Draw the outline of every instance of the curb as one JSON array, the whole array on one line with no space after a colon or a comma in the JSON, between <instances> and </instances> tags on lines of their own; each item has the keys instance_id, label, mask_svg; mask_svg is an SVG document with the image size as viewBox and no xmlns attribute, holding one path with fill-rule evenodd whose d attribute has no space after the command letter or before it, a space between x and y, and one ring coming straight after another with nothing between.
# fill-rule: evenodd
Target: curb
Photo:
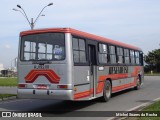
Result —
<instances>
[{"instance_id":1,"label":"curb","mask_svg":"<svg viewBox=\"0 0 160 120\"><path fill-rule=\"evenodd\" d=\"M17 86L0 86L0 88L17 88Z\"/></svg>"},{"instance_id":2,"label":"curb","mask_svg":"<svg viewBox=\"0 0 160 120\"><path fill-rule=\"evenodd\" d=\"M139 111L140 111L144 108L160 100L160 97L153 100L154 101L144 103L131 109L127 110L126 113L128 112ZM130 117L112 117L106 120L125 120Z\"/></svg>"},{"instance_id":3,"label":"curb","mask_svg":"<svg viewBox=\"0 0 160 120\"><path fill-rule=\"evenodd\" d=\"M7 101L8 100L12 100L17 99L17 96L14 96L10 97L0 98L0 102Z\"/></svg>"}]
</instances>

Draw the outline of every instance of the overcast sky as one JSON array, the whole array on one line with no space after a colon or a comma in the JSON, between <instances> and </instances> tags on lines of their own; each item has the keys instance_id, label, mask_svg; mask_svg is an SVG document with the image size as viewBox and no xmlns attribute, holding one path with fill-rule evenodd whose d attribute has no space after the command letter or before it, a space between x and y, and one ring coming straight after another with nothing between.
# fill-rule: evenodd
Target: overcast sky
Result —
<instances>
[{"instance_id":1,"label":"overcast sky","mask_svg":"<svg viewBox=\"0 0 160 120\"><path fill-rule=\"evenodd\" d=\"M55 3L53 6L47 7L43 13L45 16L39 18L35 27L36 29L41 28L65 27L69 27L84 31L123 42L137 46L141 48L146 55L151 50L160 48L160 0L78 0L80 1L74 0L14 0L1 0L0 7L0 28L1 26L0 33L0 63L2 63L7 67L11 66L11 61L17 56L18 52L18 46L19 32L21 31L30 29L29 25L22 15L18 12L13 11L12 8L17 8L16 5L19 4L24 8L29 18L36 18L41 9L46 5L51 2Z\"/></svg>"}]
</instances>

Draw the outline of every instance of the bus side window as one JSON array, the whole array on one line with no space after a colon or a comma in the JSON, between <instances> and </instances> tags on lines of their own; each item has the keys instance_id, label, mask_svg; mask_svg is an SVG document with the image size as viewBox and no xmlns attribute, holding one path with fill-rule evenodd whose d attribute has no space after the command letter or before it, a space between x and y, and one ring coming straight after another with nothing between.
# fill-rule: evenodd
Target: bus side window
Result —
<instances>
[{"instance_id":1,"label":"bus side window","mask_svg":"<svg viewBox=\"0 0 160 120\"><path fill-rule=\"evenodd\" d=\"M110 56L110 63L111 63L115 64L117 60L116 61L116 57L115 46L109 46Z\"/></svg>"},{"instance_id":2,"label":"bus side window","mask_svg":"<svg viewBox=\"0 0 160 120\"><path fill-rule=\"evenodd\" d=\"M125 64L129 64L130 63L129 56L129 50L128 49L124 49L124 57L125 61L124 59Z\"/></svg>"},{"instance_id":3,"label":"bus side window","mask_svg":"<svg viewBox=\"0 0 160 120\"><path fill-rule=\"evenodd\" d=\"M140 59L139 52L136 51L135 54L135 58L136 64L140 64Z\"/></svg>"},{"instance_id":4,"label":"bus side window","mask_svg":"<svg viewBox=\"0 0 160 120\"><path fill-rule=\"evenodd\" d=\"M123 48L119 47L117 47L117 55L118 61L116 61L120 64L124 63L123 62Z\"/></svg>"},{"instance_id":5,"label":"bus side window","mask_svg":"<svg viewBox=\"0 0 160 120\"><path fill-rule=\"evenodd\" d=\"M86 54L85 45L85 41L83 39L79 39L79 47L80 61L82 63L86 63Z\"/></svg>"},{"instance_id":6,"label":"bus side window","mask_svg":"<svg viewBox=\"0 0 160 120\"><path fill-rule=\"evenodd\" d=\"M130 56L131 64L135 64L135 57L134 50L130 50Z\"/></svg>"},{"instance_id":7,"label":"bus side window","mask_svg":"<svg viewBox=\"0 0 160 120\"><path fill-rule=\"evenodd\" d=\"M86 48L85 41L82 39L74 38L72 39L73 51L73 57L74 63L86 63L87 59L86 61Z\"/></svg>"},{"instance_id":8,"label":"bus side window","mask_svg":"<svg viewBox=\"0 0 160 120\"><path fill-rule=\"evenodd\" d=\"M107 53L108 55L108 49L106 44L99 44L99 55L98 53L99 59L99 63L107 63L108 62L108 58L107 60L108 56Z\"/></svg>"},{"instance_id":9,"label":"bus side window","mask_svg":"<svg viewBox=\"0 0 160 120\"><path fill-rule=\"evenodd\" d=\"M78 48L79 50L78 39L76 38L71 39L74 41L72 42L73 48L73 58L75 63L78 63L79 61L79 53Z\"/></svg>"}]
</instances>

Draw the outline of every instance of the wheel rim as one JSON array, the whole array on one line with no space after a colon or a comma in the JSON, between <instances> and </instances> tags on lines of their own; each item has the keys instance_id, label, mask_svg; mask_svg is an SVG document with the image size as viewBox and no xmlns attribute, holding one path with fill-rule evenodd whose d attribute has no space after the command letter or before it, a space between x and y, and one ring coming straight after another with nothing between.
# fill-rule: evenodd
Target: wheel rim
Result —
<instances>
[{"instance_id":1,"label":"wheel rim","mask_svg":"<svg viewBox=\"0 0 160 120\"><path fill-rule=\"evenodd\" d=\"M109 98L111 94L111 85L109 84L107 84L106 89L106 94L107 98Z\"/></svg>"}]
</instances>

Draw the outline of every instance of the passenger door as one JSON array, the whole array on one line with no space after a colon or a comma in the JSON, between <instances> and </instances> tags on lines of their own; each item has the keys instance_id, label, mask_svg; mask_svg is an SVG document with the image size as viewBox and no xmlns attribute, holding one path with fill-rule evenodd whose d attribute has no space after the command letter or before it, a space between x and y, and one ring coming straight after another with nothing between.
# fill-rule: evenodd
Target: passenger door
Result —
<instances>
[{"instance_id":1,"label":"passenger door","mask_svg":"<svg viewBox=\"0 0 160 120\"><path fill-rule=\"evenodd\" d=\"M96 59L96 46L94 45L89 44L88 47L88 53L89 67L90 67L89 72L90 83L91 97L95 97L96 91L96 81L95 83L96 79L96 68L97 70L96 62L97 64Z\"/></svg>"}]
</instances>

